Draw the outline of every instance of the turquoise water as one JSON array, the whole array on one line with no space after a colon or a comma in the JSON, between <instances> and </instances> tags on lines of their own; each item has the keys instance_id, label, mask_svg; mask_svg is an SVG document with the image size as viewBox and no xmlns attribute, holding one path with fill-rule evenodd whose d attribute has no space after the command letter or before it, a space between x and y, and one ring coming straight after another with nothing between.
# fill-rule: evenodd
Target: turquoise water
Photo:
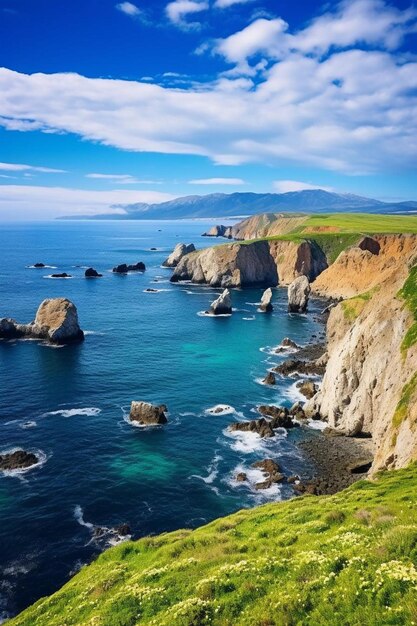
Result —
<instances>
[{"instance_id":1,"label":"turquoise water","mask_svg":"<svg viewBox=\"0 0 417 626\"><path fill-rule=\"evenodd\" d=\"M109 532L95 542L90 524L108 527L128 521L135 538L181 527L193 527L243 507L292 496L290 487L282 486L258 493L250 484L234 482L235 472L248 469L253 461L273 455L289 475L306 467L295 442L307 432L303 429L280 434L266 442L250 436L230 437L225 429L232 420L254 417L257 403L291 404L295 398L293 382L281 380L275 389L259 384L267 369L280 360L268 351L287 335L303 345L323 330L314 317L321 304L312 302L308 316L287 315L285 289L274 290L274 313L267 316L256 311L262 290L232 290L234 312L231 317L212 318L200 315L220 291L198 286L168 283L171 272L160 265L179 240L202 248L212 242L200 236L211 224L199 221L161 222L57 222L0 226L0 317L11 316L22 322L30 321L43 298L65 296L77 304L81 327L88 332L84 344L57 349L31 341L0 343L0 452L17 446L42 453L43 464L21 475L0 475L0 556L3 579L0 585L0 611L11 615L60 586L76 570L116 538ZM124 419L132 399L168 404L169 425L158 428L134 428ZM146 263L147 273L118 276L109 271L116 263L141 261ZM85 280L83 266L92 266L104 274L102 279ZM212 415L206 411L219 403L232 406L232 413ZM73 274L73 279L55 280L47 277L53 270ZM45 262L58 270L27 268L35 262ZM160 289L158 293L143 292L148 287Z\"/></svg>"}]
</instances>

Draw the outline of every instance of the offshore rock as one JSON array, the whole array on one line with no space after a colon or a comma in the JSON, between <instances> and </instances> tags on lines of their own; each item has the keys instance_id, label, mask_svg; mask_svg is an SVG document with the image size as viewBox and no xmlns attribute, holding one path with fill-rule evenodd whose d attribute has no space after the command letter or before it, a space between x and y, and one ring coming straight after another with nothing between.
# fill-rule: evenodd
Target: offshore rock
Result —
<instances>
[{"instance_id":1,"label":"offshore rock","mask_svg":"<svg viewBox=\"0 0 417 626\"><path fill-rule=\"evenodd\" d=\"M66 298L45 299L39 307L34 321L28 324L19 324L9 318L4 318L0 320L0 339L27 338L38 339L42 339L52 343L61 344L65 344L79 342L84 339L84 334L79 325L78 320L78 315L76 306Z\"/></svg>"},{"instance_id":2,"label":"offshore rock","mask_svg":"<svg viewBox=\"0 0 417 626\"><path fill-rule=\"evenodd\" d=\"M15 450L14 452L4 453L0 455L0 471L6 471L20 469L25 469L31 467L39 462L39 458L33 453L22 450Z\"/></svg>"},{"instance_id":3,"label":"offshore rock","mask_svg":"<svg viewBox=\"0 0 417 626\"><path fill-rule=\"evenodd\" d=\"M87 268L85 272L85 277L88 278L93 278L102 277L102 274L98 273L94 268Z\"/></svg>"},{"instance_id":4,"label":"offshore rock","mask_svg":"<svg viewBox=\"0 0 417 626\"><path fill-rule=\"evenodd\" d=\"M267 288L264 292L261 299L260 310L263 312L272 312L273 308L272 303L271 305L272 296L272 292L271 288Z\"/></svg>"},{"instance_id":5,"label":"offshore rock","mask_svg":"<svg viewBox=\"0 0 417 626\"><path fill-rule=\"evenodd\" d=\"M226 314L232 314L232 305L230 293L229 289L225 289L221 295L214 301L212 303L210 307L210 312L215 315Z\"/></svg>"},{"instance_id":6,"label":"offshore rock","mask_svg":"<svg viewBox=\"0 0 417 626\"><path fill-rule=\"evenodd\" d=\"M159 425L168 423L166 415L167 409L166 405L154 405L150 403L139 401L132 401L130 411L130 420L145 425Z\"/></svg>"},{"instance_id":7,"label":"offshore rock","mask_svg":"<svg viewBox=\"0 0 417 626\"><path fill-rule=\"evenodd\" d=\"M307 277L303 275L296 278L288 287L288 308L289 312L302 313L307 310L309 296L311 289L309 281Z\"/></svg>"},{"instance_id":8,"label":"offshore rock","mask_svg":"<svg viewBox=\"0 0 417 626\"><path fill-rule=\"evenodd\" d=\"M202 236L209 237L223 237L231 239L232 237L232 229L231 227L227 227L223 225L216 225L209 229L209 230L202 234Z\"/></svg>"},{"instance_id":9,"label":"offshore rock","mask_svg":"<svg viewBox=\"0 0 417 626\"><path fill-rule=\"evenodd\" d=\"M142 272L146 270L146 265L142 262L137 262L139 263L127 265L129 264L121 264L113 268L113 273L125 274L132 271L140 271Z\"/></svg>"}]
</instances>

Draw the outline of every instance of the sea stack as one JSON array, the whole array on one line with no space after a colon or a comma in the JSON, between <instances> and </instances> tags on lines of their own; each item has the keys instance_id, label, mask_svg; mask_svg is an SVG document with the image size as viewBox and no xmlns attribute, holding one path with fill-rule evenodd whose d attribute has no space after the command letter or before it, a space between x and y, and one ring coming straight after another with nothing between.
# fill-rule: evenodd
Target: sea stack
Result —
<instances>
[{"instance_id":1,"label":"sea stack","mask_svg":"<svg viewBox=\"0 0 417 626\"><path fill-rule=\"evenodd\" d=\"M261 311L266 313L268 312L272 312L273 308L272 303L271 305L272 296L272 292L271 288L267 288L264 292L261 299L260 310Z\"/></svg>"},{"instance_id":2,"label":"sea stack","mask_svg":"<svg viewBox=\"0 0 417 626\"><path fill-rule=\"evenodd\" d=\"M18 324L14 319L7 318L0 319L0 339L6 339L27 338L45 340L49 342L62 345L79 342L84 339L84 334L79 325L77 308L72 302L64 298L45 299L39 307L34 321L28 324Z\"/></svg>"},{"instance_id":3,"label":"sea stack","mask_svg":"<svg viewBox=\"0 0 417 626\"><path fill-rule=\"evenodd\" d=\"M113 273L123 274L127 274L129 272L136 271L143 272L147 269L146 268L145 264L143 262L139 262L135 264L121 264L113 268Z\"/></svg>"},{"instance_id":4,"label":"sea stack","mask_svg":"<svg viewBox=\"0 0 417 626\"><path fill-rule=\"evenodd\" d=\"M190 244L178 243L175 247L173 251L168 257L162 264L165 267L176 267L181 259L187 254L195 251L195 247L192 243Z\"/></svg>"},{"instance_id":5,"label":"sea stack","mask_svg":"<svg viewBox=\"0 0 417 626\"><path fill-rule=\"evenodd\" d=\"M228 314L232 314L232 305L230 293L229 289L225 289L219 297L214 301L212 303L210 307L210 312L215 315Z\"/></svg>"},{"instance_id":6,"label":"sea stack","mask_svg":"<svg viewBox=\"0 0 417 626\"><path fill-rule=\"evenodd\" d=\"M129 416L130 420L142 425L160 425L168 423L166 415L167 409L166 405L153 405L153 404L141 401L132 401Z\"/></svg>"},{"instance_id":7,"label":"sea stack","mask_svg":"<svg viewBox=\"0 0 417 626\"><path fill-rule=\"evenodd\" d=\"M85 277L88 278L93 278L102 277L102 274L98 273L94 268L87 268L85 272Z\"/></svg>"},{"instance_id":8,"label":"sea stack","mask_svg":"<svg viewBox=\"0 0 417 626\"><path fill-rule=\"evenodd\" d=\"M310 283L306 276L303 275L296 278L288 287L288 312L302 313L307 310L309 296L311 291Z\"/></svg>"}]
</instances>

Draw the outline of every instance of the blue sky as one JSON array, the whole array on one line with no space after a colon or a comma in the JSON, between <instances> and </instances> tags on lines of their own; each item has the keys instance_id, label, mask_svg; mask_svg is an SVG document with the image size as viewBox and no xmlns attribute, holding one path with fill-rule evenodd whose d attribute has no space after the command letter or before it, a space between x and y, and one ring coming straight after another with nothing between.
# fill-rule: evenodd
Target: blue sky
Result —
<instances>
[{"instance_id":1,"label":"blue sky","mask_svg":"<svg viewBox=\"0 0 417 626\"><path fill-rule=\"evenodd\" d=\"M417 8L407 1L357 0L330 2L279 0L191 0L118 2L107 0L0 0L0 217L34 218L109 211L112 204L137 201L156 202L182 195L234 191L280 192L315 187L360 194L388 200L417 199Z\"/></svg>"}]
</instances>

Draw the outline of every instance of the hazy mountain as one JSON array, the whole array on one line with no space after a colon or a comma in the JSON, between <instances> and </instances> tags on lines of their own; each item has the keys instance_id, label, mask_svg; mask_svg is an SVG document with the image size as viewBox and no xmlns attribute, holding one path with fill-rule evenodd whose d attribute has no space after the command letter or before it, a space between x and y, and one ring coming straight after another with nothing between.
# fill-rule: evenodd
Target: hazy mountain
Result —
<instances>
[{"instance_id":1,"label":"hazy mountain","mask_svg":"<svg viewBox=\"0 0 417 626\"><path fill-rule=\"evenodd\" d=\"M395 212L404 213L417 210L417 202L387 203L372 199L351 194L341 194L320 190L306 190L279 194L269 193L246 193L238 192L230 194L217 193L201 196L197 195L187 196L158 204L139 203L124 205L116 205L112 208L126 210L126 215L97 215L88 219L170 219L245 216L263 212L289 211L295 212L372 212L391 213Z\"/></svg>"}]
</instances>

